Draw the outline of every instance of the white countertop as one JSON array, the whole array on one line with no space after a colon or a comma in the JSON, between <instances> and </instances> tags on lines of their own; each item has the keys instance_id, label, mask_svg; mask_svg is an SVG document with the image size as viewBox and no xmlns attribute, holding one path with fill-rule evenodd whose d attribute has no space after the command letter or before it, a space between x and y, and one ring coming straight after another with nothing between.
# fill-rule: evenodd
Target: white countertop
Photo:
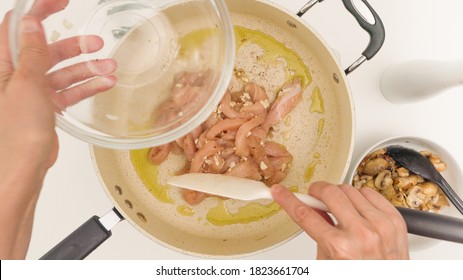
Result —
<instances>
[{"instance_id":1,"label":"white countertop","mask_svg":"<svg viewBox=\"0 0 463 280\"><path fill-rule=\"evenodd\" d=\"M385 45L378 55L348 77L353 94L357 117L357 133L354 159L368 147L378 141L392 136L411 135L430 139L445 147L463 167L463 148L460 137L463 97L463 87L458 87L429 100L409 105L393 105L383 98L379 86L381 75L385 69L394 64L413 59L463 60L463 37L461 33L463 26L463 1L453 0L432 1L428 0L369 0L371 4L383 20L387 34ZM91 162L88 145L60 131L60 152L58 160L46 178L36 213L36 218L28 258L36 260L93 215L101 216L112 208L111 202L100 185ZM327 0L316 6L305 15L304 19L316 29L341 56L342 64L346 67L359 57L367 43L368 37L342 5L341 1ZM134 228L127 222L122 222L113 231L113 236L87 258L90 259L188 259L192 258L160 246ZM250 257L248 259L315 259L316 245L305 233L296 238L281 246L268 252ZM463 244L441 242L431 248L410 253L413 259L463 259ZM297 13L307 0L272 0ZM13 0L2 0L0 4L1 16L15 4ZM455 186L462 195L463 182Z\"/></svg>"}]
</instances>

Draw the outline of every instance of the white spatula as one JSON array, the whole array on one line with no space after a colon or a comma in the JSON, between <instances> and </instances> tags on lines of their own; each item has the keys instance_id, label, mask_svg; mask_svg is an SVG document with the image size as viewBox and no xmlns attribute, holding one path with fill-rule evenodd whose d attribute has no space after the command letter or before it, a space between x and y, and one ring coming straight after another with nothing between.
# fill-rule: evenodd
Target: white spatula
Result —
<instances>
[{"instance_id":1,"label":"white spatula","mask_svg":"<svg viewBox=\"0 0 463 280\"><path fill-rule=\"evenodd\" d=\"M249 201L261 199L268 199L273 200L270 190L263 182L224 175L214 174L192 173L173 177L167 181L169 185L193 190L220 196L246 201ZM327 212L329 211L325 204L317 199L307 195L296 193L294 193L296 197L304 203L311 207Z\"/></svg>"},{"instance_id":2,"label":"white spatula","mask_svg":"<svg viewBox=\"0 0 463 280\"><path fill-rule=\"evenodd\" d=\"M271 195L270 190L264 183L257 181L222 175L210 174L187 174L171 178L167 183L170 185L202 192L240 200L249 201L260 199L273 199ZM398 207L397 208L404 218L407 225L408 233L444 240L463 243L463 219L422 211ZM297 193L294 193L300 200L311 207L319 209L328 212L326 205L322 202L310 196Z\"/></svg>"}]
</instances>

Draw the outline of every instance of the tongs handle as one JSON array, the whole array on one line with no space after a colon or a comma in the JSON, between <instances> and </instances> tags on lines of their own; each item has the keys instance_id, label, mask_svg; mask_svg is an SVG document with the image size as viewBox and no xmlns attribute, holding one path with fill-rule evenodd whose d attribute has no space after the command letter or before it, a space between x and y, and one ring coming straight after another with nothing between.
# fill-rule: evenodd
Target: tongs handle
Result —
<instances>
[{"instance_id":1,"label":"tongs handle","mask_svg":"<svg viewBox=\"0 0 463 280\"><path fill-rule=\"evenodd\" d=\"M459 243L463 243L463 219L459 219L454 217L428 212L399 207L396 207L404 219L407 226L408 233L422 236L437 239ZM330 213L329 210L325 204L317 199L307 195L296 193L296 197L304 203L314 208Z\"/></svg>"},{"instance_id":2,"label":"tongs handle","mask_svg":"<svg viewBox=\"0 0 463 280\"><path fill-rule=\"evenodd\" d=\"M399 207L397 207L398 210L404 218L409 233L432 238L437 239L460 243L463 243L463 219L422 211Z\"/></svg>"}]
</instances>

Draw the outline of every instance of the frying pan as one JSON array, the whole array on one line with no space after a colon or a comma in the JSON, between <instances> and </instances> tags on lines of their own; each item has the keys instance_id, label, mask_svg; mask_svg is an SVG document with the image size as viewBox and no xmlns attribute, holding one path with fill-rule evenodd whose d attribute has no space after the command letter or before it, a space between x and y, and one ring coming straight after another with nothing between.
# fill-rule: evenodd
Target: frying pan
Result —
<instances>
[{"instance_id":1,"label":"frying pan","mask_svg":"<svg viewBox=\"0 0 463 280\"><path fill-rule=\"evenodd\" d=\"M371 40L361 57L345 70L341 67L332 51L318 34L299 18L319 1L309 1L296 15L274 4L260 0L227 0L234 25L247 32L237 36L238 47L235 68L245 70L249 79L264 87L268 94L272 95L292 73L288 70L292 64L281 60L280 55L284 58L298 56L296 64L301 63L308 69L303 75L306 81L301 104L280 125L275 134L275 140L285 145L294 158L290 172L282 183L291 187L296 191L305 193L310 182L321 180L342 184L351 161L353 148L355 127L353 102L346 75L374 56L382 46L385 36L383 25L379 17L365 0L343 0L344 5L370 35ZM259 202L248 203L211 197L194 207L186 206L180 195L180 190L163 185L167 177L175 173L181 165L182 156L171 155L167 161L160 166L149 165L147 161L148 150L134 151L119 151L93 146L91 150L96 170L103 187L116 207L103 217L94 216L42 257L42 259L83 259L110 236L112 227L124 219L155 242L182 253L209 258L221 258L240 257L268 250L285 242L298 235L302 230L274 203L266 204ZM266 63L263 51L267 47L267 51L284 49L290 55L276 54L278 63ZM274 40L278 47L261 45L256 41Z\"/></svg>"}]
</instances>

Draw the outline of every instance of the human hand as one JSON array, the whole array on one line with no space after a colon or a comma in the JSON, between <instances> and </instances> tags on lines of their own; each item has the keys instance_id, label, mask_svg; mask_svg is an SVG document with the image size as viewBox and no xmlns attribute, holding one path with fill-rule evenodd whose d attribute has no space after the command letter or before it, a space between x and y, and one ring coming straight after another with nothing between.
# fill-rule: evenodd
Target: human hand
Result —
<instances>
[{"instance_id":1,"label":"human hand","mask_svg":"<svg viewBox=\"0 0 463 280\"><path fill-rule=\"evenodd\" d=\"M325 212L311 208L300 201L288 190L279 184L272 187L272 194L274 198L297 224L313 239L317 242L317 259L409 259L407 229L404 221L400 214L387 200L374 190L367 188L358 190L348 185L335 185L324 182L318 182L311 185L309 189L309 194L325 203L335 218L336 222Z\"/></svg>"},{"instance_id":2,"label":"human hand","mask_svg":"<svg viewBox=\"0 0 463 280\"><path fill-rule=\"evenodd\" d=\"M40 22L50 15L64 8L69 0L37 0L33 6L30 14L24 17L20 26L19 51L18 65L14 69L8 42L8 27L11 12L6 16L0 27L0 175L0 213L0 259L24 258L29 244L35 207L42 185L44 177L48 169L56 160L58 149L58 143L55 128L55 113L86 98L113 87L116 81L114 76L96 77L94 72L89 70L86 64L76 64L53 72L49 72L55 65L65 60L79 55L83 52L78 44L79 38L70 38L48 45ZM116 63L110 59L104 59L92 64L103 76L112 74L116 67ZM98 36L86 36L87 52L95 52L102 48L103 42ZM72 85L78 83L77 87Z\"/></svg>"},{"instance_id":3,"label":"human hand","mask_svg":"<svg viewBox=\"0 0 463 280\"><path fill-rule=\"evenodd\" d=\"M22 29L26 31L22 33L20 41L20 55L16 71L14 68L8 43L8 28L10 13L6 16L0 27L0 130L3 138L0 153L2 157L23 159L28 161L29 166L37 165L47 169L55 162L58 147L55 130L54 111L58 112L86 98L113 87L117 79L113 76L107 76L116 70L116 62L111 59L103 59L92 62L92 67L97 69L99 75L107 77L95 77L95 70L91 71L85 62L77 64L52 72L48 71L62 61L75 57L83 53L79 41L82 37L75 37L62 40L47 46L44 36L44 32L39 22L56 12L62 9L68 4L68 0L38 0L34 4L29 15L25 19L27 26L23 24ZM103 48L103 41L97 36L85 36L86 52L95 52ZM72 85L78 83L77 87Z\"/></svg>"},{"instance_id":4,"label":"human hand","mask_svg":"<svg viewBox=\"0 0 463 280\"><path fill-rule=\"evenodd\" d=\"M116 70L117 65L114 59L98 59L92 61L79 63L69 66L47 73L47 78L50 89L51 98L58 112L85 99L93 96L98 93L103 92L113 87L116 82L116 77L111 74ZM58 64L62 62L85 53L93 53L102 49L104 45L103 40L98 36L90 35L84 36L77 36L61 40L53 43L48 46L50 58L49 70ZM69 0L36 0L29 14L42 21L51 15L65 8L68 4Z\"/></svg>"},{"instance_id":5,"label":"human hand","mask_svg":"<svg viewBox=\"0 0 463 280\"><path fill-rule=\"evenodd\" d=\"M51 98L58 112L84 99L109 89L115 85L116 77L111 75L116 69L116 62L112 59L98 59L85 63L80 63L65 67L51 72L47 72L47 77L50 89ZM80 55L84 53L93 53L98 51L103 48L104 43L99 36L91 35L86 36L77 36L69 38L53 43L48 46L48 51L50 58L48 71L58 64L62 62ZM28 14L34 17L41 22L51 15L65 8L68 4L69 0L36 0L33 5ZM0 37L2 44L0 51L4 56L1 61L9 66L3 71L11 72L14 70L10 56L10 51L7 44L8 24L11 12L9 12L2 24L2 37Z\"/></svg>"}]
</instances>

